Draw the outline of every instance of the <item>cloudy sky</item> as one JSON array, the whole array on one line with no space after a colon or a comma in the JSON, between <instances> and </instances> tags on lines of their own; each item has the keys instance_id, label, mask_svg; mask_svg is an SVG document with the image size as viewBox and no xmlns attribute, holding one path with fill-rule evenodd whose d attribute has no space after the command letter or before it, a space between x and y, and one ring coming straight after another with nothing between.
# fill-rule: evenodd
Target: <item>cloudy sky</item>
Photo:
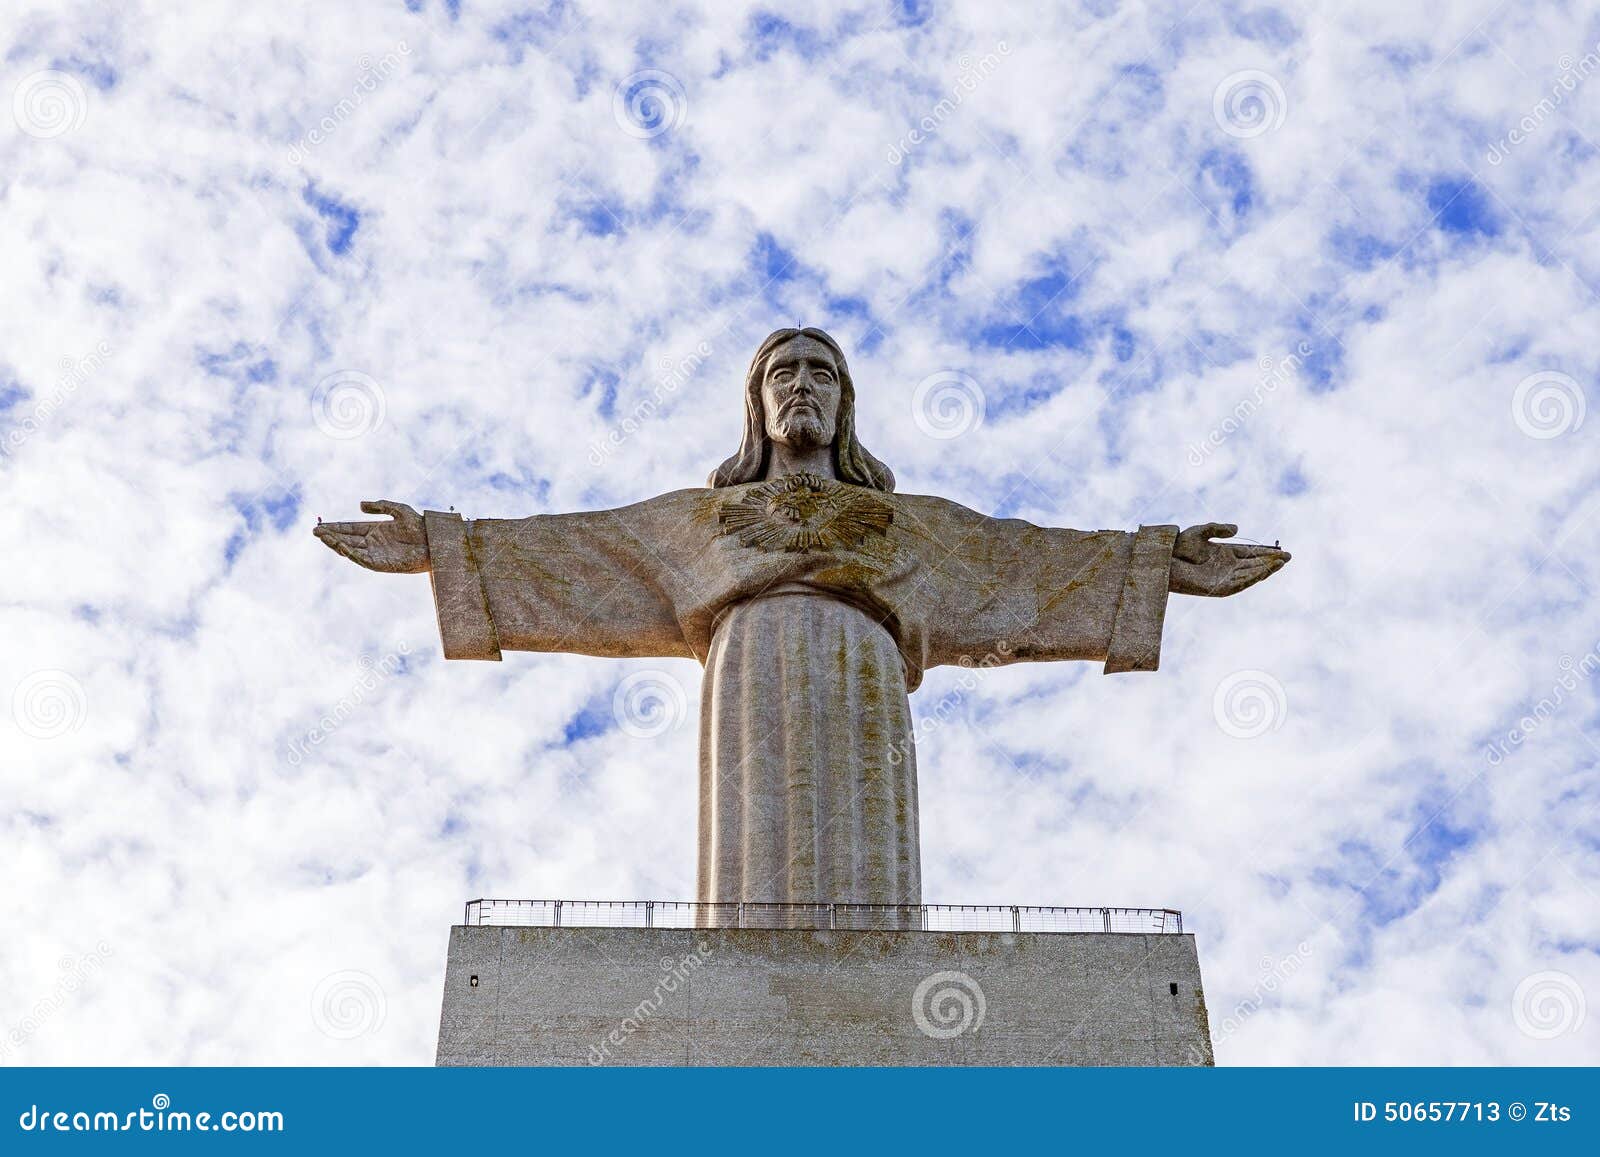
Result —
<instances>
[{"instance_id":1,"label":"cloudy sky","mask_svg":"<svg viewBox=\"0 0 1600 1157\"><path fill-rule=\"evenodd\" d=\"M925 895L932 902L1171 906L1197 936L1222 1064L1600 1062L1600 699L1600 413L1600 92L1600 11L1581 3L839 4L534 5L406 0L345 5L8 3L0 24L0 294L0 752L0 1063L430 1063L448 928L471 897L693 898L696 664L510 653L503 664L445 663L424 577L364 574L317 544L310 527L380 497L486 517L598 508L696 484L738 444L741 375L760 338L798 319L836 334L852 358L863 439L911 492L938 493L987 512L1084 529L1223 520L1296 556L1272 581L1230 600L1174 599L1159 674L1105 677L1090 663L931 671L912 709L946 708L921 744ZM640 671L665 688L652 727L622 726L616 692Z\"/></svg>"}]
</instances>

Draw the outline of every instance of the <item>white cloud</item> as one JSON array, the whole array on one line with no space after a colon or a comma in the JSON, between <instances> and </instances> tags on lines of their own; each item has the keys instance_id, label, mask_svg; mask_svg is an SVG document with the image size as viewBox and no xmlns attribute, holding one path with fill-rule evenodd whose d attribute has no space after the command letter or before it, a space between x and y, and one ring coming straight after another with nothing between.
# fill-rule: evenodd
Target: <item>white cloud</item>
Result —
<instances>
[{"instance_id":1,"label":"white cloud","mask_svg":"<svg viewBox=\"0 0 1600 1157\"><path fill-rule=\"evenodd\" d=\"M432 4L353 11L212 4L177 21L83 6L26 10L6 25L2 95L49 69L76 78L83 121L57 136L0 123L0 246L8 257L0 331L0 440L0 540L10 544L0 606L0 699L45 670L82 687L82 725L49 739L0 716L5 947L0 978L1 1056L25 1063L419 1063L431 1059L446 928L471 895L689 898L693 883L695 665L650 662L684 680L690 721L649 741L615 730L563 740L638 664L520 654L496 666L442 661L425 581L357 573L310 538L314 517L351 518L364 497L502 516L622 503L698 481L738 443L740 377L759 338L799 317L844 339L860 392L862 436L912 491L936 491L982 509L1084 528L1224 519L1297 555L1270 584L1227 602L1174 601L1160 674L1108 679L1086 666L1015 667L987 674L923 750L924 863L929 901L1177 905L1197 935L1224 1063L1596 1062L1593 1029L1543 1040L1519 1028L1512 1001L1525 977L1560 971L1600 1002L1595 683L1585 679L1497 762L1486 755L1595 645L1596 507L1595 103L1573 98L1494 165L1485 154L1600 37L1558 5L1472 6L1446 18L1392 3L1259 10L967 4L912 25L838 4L757 35L761 9L682 5L638 13ZM1283 726L1253 739L1228 736L1211 717L1215 687L1241 669L1269 672L1287 696ZM985 421L958 439L929 438L911 418L916 382L942 370L968 374L985 392ZM1511 412L1517 383L1542 370L1566 374L1587 397L1588 421L1554 439L1528 437ZM614 86L651 67L673 75L688 105L680 126L643 140L615 124ZM340 370L368 376L382 393L383 423L359 439L328 438L312 414L316 384ZM1241 69L1268 73L1285 94L1282 125L1242 139L1214 119L1215 88ZM709 353L601 469L588 453L704 341ZM1314 351L1194 466L1187 455L1304 341ZM334 984L360 999L356 1036L321 1031L312 997ZM286 754L359 686L359 702L296 764ZM1008 49L953 109L934 110L1001 41ZM404 646L407 670L365 686L365 666ZM1262 996L1264 968L1304 946L1304 961ZM66 1001L60 969L105 945ZM895 164L888 151L927 116L936 128ZM956 673L933 671L913 706L936 703Z\"/></svg>"}]
</instances>

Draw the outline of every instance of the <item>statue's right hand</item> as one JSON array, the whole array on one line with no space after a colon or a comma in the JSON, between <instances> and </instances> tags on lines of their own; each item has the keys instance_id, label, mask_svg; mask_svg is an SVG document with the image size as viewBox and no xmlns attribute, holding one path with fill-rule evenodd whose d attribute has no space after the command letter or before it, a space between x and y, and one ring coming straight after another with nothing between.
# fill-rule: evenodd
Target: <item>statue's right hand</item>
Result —
<instances>
[{"instance_id":1,"label":"statue's right hand","mask_svg":"<svg viewBox=\"0 0 1600 1157\"><path fill-rule=\"evenodd\" d=\"M314 530L316 537L336 552L369 569L391 573L415 573L430 570L429 555L423 517L414 509L404 504L388 501L363 501L360 508L365 513L390 515L392 520L327 523L319 523Z\"/></svg>"}]
</instances>

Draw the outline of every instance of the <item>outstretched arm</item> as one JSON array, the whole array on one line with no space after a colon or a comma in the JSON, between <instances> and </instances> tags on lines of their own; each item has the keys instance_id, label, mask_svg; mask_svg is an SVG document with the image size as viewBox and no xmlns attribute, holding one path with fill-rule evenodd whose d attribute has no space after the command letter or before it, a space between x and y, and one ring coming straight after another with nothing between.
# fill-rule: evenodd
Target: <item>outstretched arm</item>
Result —
<instances>
[{"instance_id":1,"label":"outstretched arm","mask_svg":"<svg viewBox=\"0 0 1600 1157\"><path fill-rule=\"evenodd\" d=\"M429 551L423 516L405 504L383 500L361 502L363 513L391 515L391 520L327 523L319 523L314 530L316 537L336 552L366 568L387 573L418 573L430 570Z\"/></svg>"},{"instance_id":2,"label":"outstretched arm","mask_svg":"<svg viewBox=\"0 0 1600 1157\"><path fill-rule=\"evenodd\" d=\"M1210 541L1215 538L1231 537L1237 534L1237 525L1208 523L1185 529L1179 533L1173 546L1168 588L1171 593L1218 597L1235 594L1265 579L1283 567L1291 558L1289 552L1273 547Z\"/></svg>"},{"instance_id":3,"label":"outstretched arm","mask_svg":"<svg viewBox=\"0 0 1600 1157\"><path fill-rule=\"evenodd\" d=\"M389 500L362 502L363 512L391 516L384 520L319 524L314 532L326 546L364 567L381 572L430 574L445 656L452 659L498 660L503 649L566 652L619 657L692 656L678 620L674 595L695 577L680 548L684 527L694 527L695 491L684 491L615 510L466 521L455 513L423 512Z\"/></svg>"}]
</instances>

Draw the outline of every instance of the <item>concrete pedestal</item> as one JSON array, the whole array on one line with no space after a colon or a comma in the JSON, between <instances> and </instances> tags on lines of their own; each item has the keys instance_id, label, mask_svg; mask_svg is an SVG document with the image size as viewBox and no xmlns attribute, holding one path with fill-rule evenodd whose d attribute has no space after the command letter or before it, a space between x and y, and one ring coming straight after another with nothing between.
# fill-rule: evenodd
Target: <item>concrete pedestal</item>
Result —
<instances>
[{"instance_id":1,"label":"concrete pedestal","mask_svg":"<svg viewBox=\"0 0 1600 1157\"><path fill-rule=\"evenodd\" d=\"M805 1065L850 1066L961 1065L1211 1065L1213 1056L1194 938L1179 934L962 932L457 926L452 928L437 1058L439 1065Z\"/></svg>"}]
</instances>

